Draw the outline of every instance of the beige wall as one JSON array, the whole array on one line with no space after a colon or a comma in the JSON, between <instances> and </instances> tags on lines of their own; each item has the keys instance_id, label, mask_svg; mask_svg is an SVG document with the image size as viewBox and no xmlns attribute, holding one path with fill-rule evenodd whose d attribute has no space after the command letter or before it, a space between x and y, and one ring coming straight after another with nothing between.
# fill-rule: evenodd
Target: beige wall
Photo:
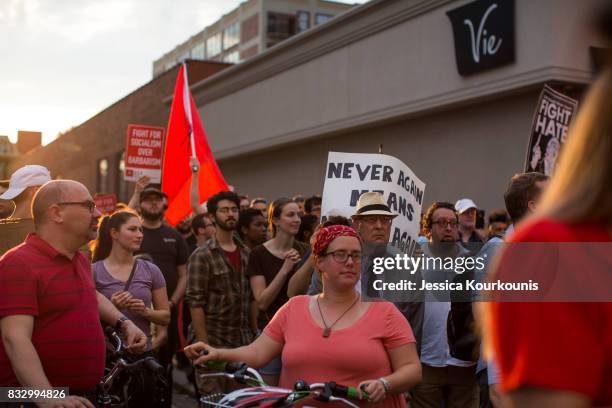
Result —
<instances>
[{"instance_id":1,"label":"beige wall","mask_svg":"<svg viewBox=\"0 0 612 408\"><path fill-rule=\"evenodd\" d=\"M321 193L328 151L367 153L378 152L378 144L382 142L384 152L398 158L408 165L427 185L424 198L424 207L437 200L456 200L463 197L471 197L481 207L488 211L503 207L503 192L511 175L522 171L533 111L537 102L539 89L499 98L495 103L485 101L478 104L439 112L429 115L307 142L266 152L220 161L220 167L227 181L241 193L273 199L285 195Z\"/></svg>"},{"instance_id":2,"label":"beige wall","mask_svg":"<svg viewBox=\"0 0 612 408\"><path fill-rule=\"evenodd\" d=\"M450 106L459 105L521 89L541 86L544 82L553 80L587 83L591 80L591 64L588 46L600 44L588 28L588 18L598 0L586 0L579 2L572 0L516 0L516 63L465 78L457 73L451 24L445 12L468 1L404 0L372 1L298 37L291 39L269 51L196 86L194 92L213 150L218 158L231 158L288 143L303 142L311 138L412 115L419 115Z\"/></svg>"}]
</instances>

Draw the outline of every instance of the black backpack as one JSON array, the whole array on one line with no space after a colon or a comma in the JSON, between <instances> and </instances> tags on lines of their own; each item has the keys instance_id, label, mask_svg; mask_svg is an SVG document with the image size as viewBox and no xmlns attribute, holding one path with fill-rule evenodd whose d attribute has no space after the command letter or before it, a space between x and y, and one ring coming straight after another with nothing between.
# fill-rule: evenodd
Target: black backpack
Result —
<instances>
[{"instance_id":1,"label":"black backpack","mask_svg":"<svg viewBox=\"0 0 612 408\"><path fill-rule=\"evenodd\" d=\"M479 358L480 346L480 339L476 331L476 327L472 309L472 293L466 289L462 291L455 291L451 292L451 309L448 315L447 322L447 337L450 355L455 358L463 360L476 362ZM455 282L462 282L465 289L465 281L474 279L474 270L457 275L453 280Z\"/></svg>"}]
</instances>

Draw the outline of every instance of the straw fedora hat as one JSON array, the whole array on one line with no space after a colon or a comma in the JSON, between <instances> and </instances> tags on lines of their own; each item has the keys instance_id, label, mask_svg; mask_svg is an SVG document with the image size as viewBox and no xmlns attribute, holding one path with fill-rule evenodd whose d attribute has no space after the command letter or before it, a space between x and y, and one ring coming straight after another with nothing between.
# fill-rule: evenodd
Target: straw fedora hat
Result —
<instances>
[{"instance_id":1,"label":"straw fedora hat","mask_svg":"<svg viewBox=\"0 0 612 408\"><path fill-rule=\"evenodd\" d=\"M358 200L355 214L352 215L352 217L357 217L371 215L378 215L389 216L394 218L399 215L391 212L389 207L384 200L383 195L377 192L366 192L361 195Z\"/></svg>"}]
</instances>

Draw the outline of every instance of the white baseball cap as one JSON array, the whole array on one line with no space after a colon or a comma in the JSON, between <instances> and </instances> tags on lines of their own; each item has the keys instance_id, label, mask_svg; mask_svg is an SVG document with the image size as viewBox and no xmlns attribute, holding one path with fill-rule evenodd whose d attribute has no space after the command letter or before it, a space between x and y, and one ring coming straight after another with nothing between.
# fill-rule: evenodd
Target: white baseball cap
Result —
<instances>
[{"instance_id":1,"label":"white baseball cap","mask_svg":"<svg viewBox=\"0 0 612 408\"><path fill-rule=\"evenodd\" d=\"M456 202L455 207L456 211L460 214L464 212L469 209L474 208L478 209L477 205L472 200L468 198L463 198L465 199L461 199Z\"/></svg>"},{"instance_id":2,"label":"white baseball cap","mask_svg":"<svg viewBox=\"0 0 612 408\"><path fill-rule=\"evenodd\" d=\"M10 179L8 190L5 191L0 197L0 199L9 200L13 199L23 192L26 188L34 186L40 186L51 180L50 171L46 168L39 165L27 165L22 167L13 173Z\"/></svg>"}]
</instances>

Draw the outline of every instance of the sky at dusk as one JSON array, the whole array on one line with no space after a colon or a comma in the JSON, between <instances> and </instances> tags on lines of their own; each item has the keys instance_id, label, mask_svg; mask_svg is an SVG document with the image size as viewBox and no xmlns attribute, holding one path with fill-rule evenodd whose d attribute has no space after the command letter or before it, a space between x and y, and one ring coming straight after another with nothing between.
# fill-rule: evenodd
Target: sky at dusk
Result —
<instances>
[{"instance_id":1,"label":"sky at dusk","mask_svg":"<svg viewBox=\"0 0 612 408\"><path fill-rule=\"evenodd\" d=\"M152 62L239 5L242 0L0 0L0 53L3 57L0 66L0 135L8 135L12 141L16 141L17 129L43 131L43 144L49 143L61 132L78 125L152 79ZM346 3L363 3L368 0L337 0Z\"/></svg>"}]
</instances>

